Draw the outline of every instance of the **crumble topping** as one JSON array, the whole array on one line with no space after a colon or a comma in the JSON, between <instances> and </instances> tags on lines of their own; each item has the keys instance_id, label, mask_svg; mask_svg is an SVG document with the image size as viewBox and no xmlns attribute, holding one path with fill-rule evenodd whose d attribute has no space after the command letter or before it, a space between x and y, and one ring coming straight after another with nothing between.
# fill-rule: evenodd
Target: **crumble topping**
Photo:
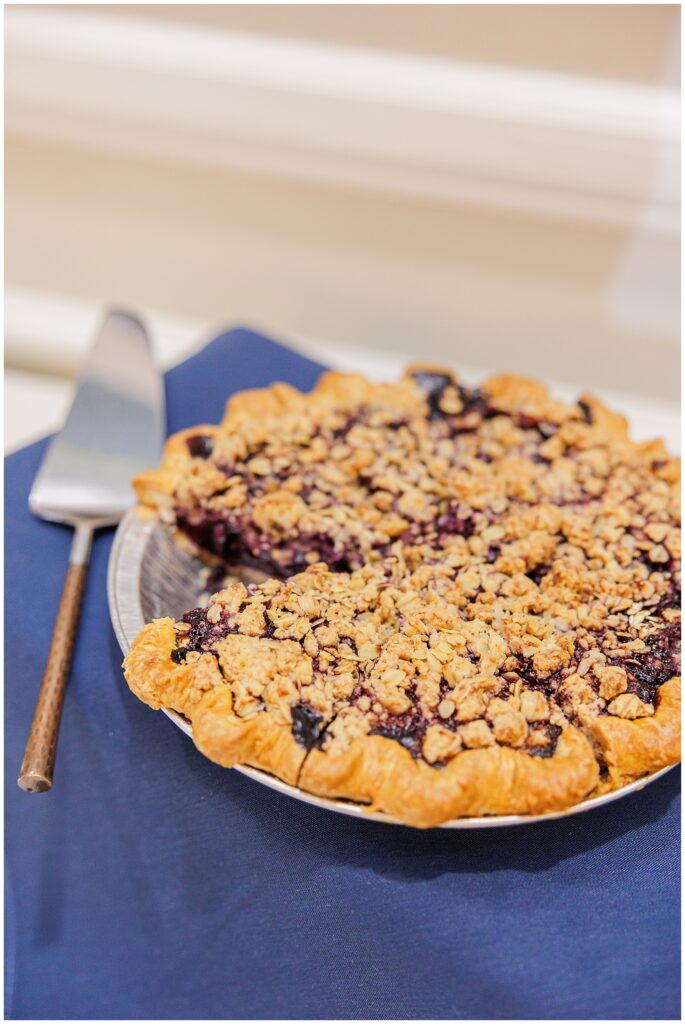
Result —
<instances>
[{"instance_id":1,"label":"crumble topping","mask_svg":"<svg viewBox=\"0 0 685 1024\"><path fill-rule=\"evenodd\" d=\"M251 414L248 402L231 404L225 423L211 434L186 437L187 465L173 492L173 520L196 544L227 562L260 566L275 577L259 585L234 584L214 594L208 608L191 610L177 626L176 663L212 657L220 669L205 684L230 686L235 714L247 718L268 710L280 717L303 747L343 753L359 735L388 736L437 769L464 750L504 744L536 757L550 757L569 722L582 728L602 715L635 720L655 714L661 685L680 671L680 537L677 498L678 467L659 442L631 443L624 420L587 395L575 406L552 400L541 385L511 377L494 377L477 390L464 388L448 373L420 370L394 385L372 385L360 378L346 376L306 397L282 384L262 396L261 414Z\"/></svg>"}]
</instances>

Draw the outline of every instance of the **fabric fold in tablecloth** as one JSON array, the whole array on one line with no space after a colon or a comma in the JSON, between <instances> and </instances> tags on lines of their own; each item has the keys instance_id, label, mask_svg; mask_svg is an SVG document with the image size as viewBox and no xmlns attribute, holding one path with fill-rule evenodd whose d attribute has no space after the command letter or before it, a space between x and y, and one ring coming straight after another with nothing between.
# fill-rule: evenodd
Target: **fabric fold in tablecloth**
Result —
<instances>
[{"instance_id":1,"label":"fabric fold in tablecloth","mask_svg":"<svg viewBox=\"0 0 685 1024\"><path fill-rule=\"evenodd\" d=\"M105 583L112 531L97 536L60 739L54 789L47 795L25 795L15 783L47 650L69 550L69 530L34 519L27 509L28 492L45 448L42 441L9 457L6 463L6 672L5 676L6 1016L10 1018L377 1018L679 1018L679 770L674 770L644 791L599 810L558 822L469 832L438 830L426 833L338 816L289 799L204 759L169 719L144 707L128 690L121 674L121 656L109 622ZM169 431L220 419L228 394L281 379L308 390L323 368L291 350L246 330L233 330L166 375Z\"/></svg>"}]
</instances>

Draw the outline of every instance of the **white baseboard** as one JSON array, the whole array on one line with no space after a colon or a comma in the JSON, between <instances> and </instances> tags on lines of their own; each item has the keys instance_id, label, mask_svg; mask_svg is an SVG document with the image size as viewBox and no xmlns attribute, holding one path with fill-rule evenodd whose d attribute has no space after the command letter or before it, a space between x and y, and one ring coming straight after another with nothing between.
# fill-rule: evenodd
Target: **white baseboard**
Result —
<instances>
[{"instance_id":1,"label":"white baseboard","mask_svg":"<svg viewBox=\"0 0 685 1024\"><path fill-rule=\"evenodd\" d=\"M58 427L66 410L71 388L70 379L78 372L102 315L102 308L96 304L9 287L5 296L6 372L6 450L14 448ZM376 381L397 379L408 360L406 354L315 338L286 339L302 353L332 368L350 372L362 372ZM638 440L661 436L671 451L680 451L680 411L677 403L591 387L591 381L585 390L594 391L612 407L629 415L633 437ZM181 361L212 338L217 326L157 314L148 310L139 310L148 326L159 365L165 369ZM467 366L460 364L453 367L465 382L476 384L489 374L512 368L501 366ZM576 401L579 388L561 381L548 381L550 388L559 398ZM46 369L58 374L51 378L45 374Z\"/></svg>"},{"instance_id":2,"label":"white baseboard","mask_svg":"<svg viewBox=\"0 0 685 1024\"><path fill-rule=\"evenodd\" d=\"M5 365L13 369L66 378L73 377L79 370L103 315L103 307L96 303L14 286L6 286L4 300L5 334ZM210 324L147 310L143 313L159 366L165 369L181 361L207 340Z\"/></svg>"}]
</instances>

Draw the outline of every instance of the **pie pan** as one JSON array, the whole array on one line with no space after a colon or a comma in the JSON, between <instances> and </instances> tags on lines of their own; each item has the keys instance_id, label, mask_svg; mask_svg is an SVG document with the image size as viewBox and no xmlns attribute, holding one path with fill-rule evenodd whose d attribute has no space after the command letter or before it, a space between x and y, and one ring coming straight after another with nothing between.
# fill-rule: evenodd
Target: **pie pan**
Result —
<instances>
[{"instance_id":1,"label":"pie pan","mask_svg":"<svg viewBox=\"0 0 685 1024\"><path fill-rule=\"evenodd\" d=\"M135 637L145 624L156 618L167 616L178 618L187 610L201 603L206 589L207 568L201 562L175 543L170 533L150 514L135 507L122 520L115 535L108 566L108 601L113 628L123 653L127 654ZM469 829L524 824L565 817L604 805L636 791L665 774L672 765L621 788L581 802L563 811L536 815L510 815L453 819L438 827L451 829ZM392 824L399 824L391 815L371 811L363 805L340 799L321 798L288 784L260 769L237 765L235 770L272 789L301 801L345 815ZM192 735L191 725L183 716L171 710L162 710L188 736Z\"/></svg>"}]
</instances>

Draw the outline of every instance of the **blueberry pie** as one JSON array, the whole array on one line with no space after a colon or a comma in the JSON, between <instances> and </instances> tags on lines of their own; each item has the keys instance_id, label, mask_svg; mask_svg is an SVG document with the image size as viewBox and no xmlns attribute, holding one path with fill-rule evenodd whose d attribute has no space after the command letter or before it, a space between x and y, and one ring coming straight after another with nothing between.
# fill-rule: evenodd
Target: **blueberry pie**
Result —
<instances>
[{"instance_id":1,"label":"blueberry pie","mask_svg":"<svg viewBox=\"0 0 685 1024\"><path fill-rule=\"evenodd\" d=\"M574 406L554 400L539 383L511 376L491 377L476 391L443 370L411 366L400 383L376 385L359 376L330 373L307 396L282 383L231 398L222 424L186 430L169 439L161 467L134 480L139 499L210 565L257 567L266 577L260 584L232 583L178 621L161 618L143 628L124 664L130 688L152 708L172 708L190 719L197 748L221 765L252 764L312 793L362 802L413 826L429 827L459 816L554 812L678 761L680 732L680 596L679 465L658 441L632 443L625 420L588 395Z\"/></svg>"}]
</instances>

